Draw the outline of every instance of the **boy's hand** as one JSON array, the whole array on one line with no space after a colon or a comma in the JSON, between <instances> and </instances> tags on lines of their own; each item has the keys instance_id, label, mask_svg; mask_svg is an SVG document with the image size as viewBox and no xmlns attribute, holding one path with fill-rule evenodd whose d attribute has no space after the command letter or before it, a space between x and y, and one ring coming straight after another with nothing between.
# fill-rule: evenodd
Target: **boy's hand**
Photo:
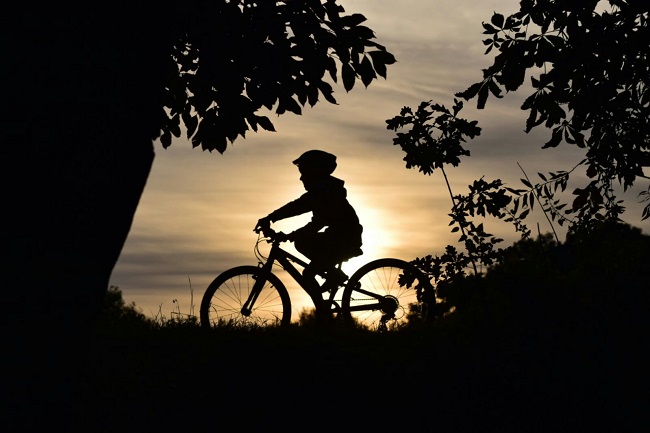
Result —
<instances>
[{"instance_id":1,"label":"boy's hand","mask_svg":"<svg viewBox=\"0 0 650 433\"><path fill-rule=\"evenodd\" d=\"M259 228L269 228L271 223L271 221L269 217L266 217L259 219L255 228L254 231L258 231Z\"/></svg>"}]
</instances>

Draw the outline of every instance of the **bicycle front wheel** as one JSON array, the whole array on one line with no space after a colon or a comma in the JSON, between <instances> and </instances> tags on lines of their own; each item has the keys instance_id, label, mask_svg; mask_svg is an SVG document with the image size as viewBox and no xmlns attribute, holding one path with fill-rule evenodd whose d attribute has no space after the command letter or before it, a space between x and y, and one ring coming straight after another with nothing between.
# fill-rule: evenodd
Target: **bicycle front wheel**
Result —
<instances>
[{"instance_id":1,"label":"bicycle front wheel","mask_svg":"<svg viewBox=\"0 0 650 433\"><path fill-rule=\"evenodd\" d=\"M200 317L201 325L205 327L225 326L250 327L285 326L290 324L291 318L291 306L290 299L287 289L277 276L258 267L252 266L239 266L226 271L219 275L207 288L202 300L200 310ZM256 283L261 284L261 288L253 303L244 309Z\"/></svg>"},{"instance_id":2,"label":"bicycle front wheel","mask_svg":"<svg viewBox=\"0 0 650 433\"><path fill-rule=\"evenodd\" d=\"M363 266L352 275L347 283L342 296L342 315L346 324L373 330L383 331L398 328L413 320L421 321L426 313L426 307L423 302L419 300L415 287L419 285L426 288L430 288L429 282L424 274L419 271L412 265L404 260L392 258L385 258L372 261ZM400 286L399 277L406 272L416 276L412 287Z\"/></svg>"}]
</instances>

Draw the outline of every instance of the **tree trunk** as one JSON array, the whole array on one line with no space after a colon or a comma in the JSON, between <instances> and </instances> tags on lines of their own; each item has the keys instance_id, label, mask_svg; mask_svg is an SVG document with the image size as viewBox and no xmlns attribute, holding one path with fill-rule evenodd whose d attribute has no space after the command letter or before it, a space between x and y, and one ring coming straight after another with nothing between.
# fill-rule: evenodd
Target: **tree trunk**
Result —
<instances>
[{"instance_id":1,"label":"tree trunk","mask_svg":"<svg viewBox=\"0 0 650 433\"><path fill-rule=\"evenodd\" d=\"M147 11L96 8L77 10L56 5L56 9L18 12L12 26L3 26L1 37L8 50L0 81L3 92L0 104L0 150L3 164L2 181L5 202L2 231L3 261L0 278L4 295L2 319L19 331L28 329L57 330L63 325L65 332L87 329L101 307L111 274L125 241L154 159L153 144L163 115L161 97L169 51L169 37L160 37L167 28Z\"/></svg>"}]
</instances>

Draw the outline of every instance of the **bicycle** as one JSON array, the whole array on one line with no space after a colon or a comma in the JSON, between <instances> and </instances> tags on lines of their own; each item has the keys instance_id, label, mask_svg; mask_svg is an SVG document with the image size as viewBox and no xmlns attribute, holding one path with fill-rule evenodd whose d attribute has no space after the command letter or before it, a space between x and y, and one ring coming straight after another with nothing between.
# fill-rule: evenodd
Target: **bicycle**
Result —
<instances>
[{"instance_id":1,"label":"bicycle","mask_svg":"<svg viewBox=\"0 0 650 433\"><path fill-rule=\"evenodd\" d=\"M273 271L273 266L279 266L286 271L311 298L319 315L319 307L324 308L346 326L360 327L381 332L397 328L410 319L426 320L428 305L427 299L432 299L433 289L427 277L407 261L395 258L382 258L371 261L362 266L348 278L341 269L342 262L337 263L329 273L336 273L342 276L337 282L327 278L317 289L312 288L298 267L305 268L308 263L282 248L280 244L285 241L285 235L268 227L259 227L254 230L259 235L254 249L258 262L257 266L247 265L231 268L218 275L207 288L202 299L200 309L200 322L203 327L225 326L288 326L291 322L291 300L286 286ZM271 243L271 250L266 258L260 251L261 242Z\"/></svg>"}]
</instances>

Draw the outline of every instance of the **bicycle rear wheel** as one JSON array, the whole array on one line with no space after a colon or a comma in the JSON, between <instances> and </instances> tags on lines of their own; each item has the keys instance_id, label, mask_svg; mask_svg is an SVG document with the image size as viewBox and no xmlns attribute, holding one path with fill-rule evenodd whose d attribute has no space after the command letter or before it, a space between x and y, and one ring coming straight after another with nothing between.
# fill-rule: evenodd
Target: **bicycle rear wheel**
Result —
<instances>
[{"instance_id":1,"label":"bicycle rear wheel","mask_svg":"<svg viewBox=\"0 0 650 433\"><path fill-rule=\"evenodd\" d=\"M426 276L409 263L401 259L389 258L385 258L372 261L358 269L350 278L343 292L341 309L344 321L347 325L382 331L399 328L410 321L422 321L426 312L426 305L419 299L415 287L419 285L425 290L433 290ZM399 277L406 272L416 276L412 287L400 286Z\"/></svg>"},{"instance_id":2,"label":"bicycle rear wheel","mask_svg":"<svg viewBox=\"0 0 650 433\"><path fill-rule=\"evenodd\" d=\"M291 304L289 295L285 286L275 275L255 266L240 266L228 270L216 277L206 290L203 296L200 309L200 317L201 325L205 327L226 326L251 327L284 326L291 323ZM262 288L250 311L243 311L243 308L251 293L255 282L263 280Z\"/></svg>"}]
</instances>

